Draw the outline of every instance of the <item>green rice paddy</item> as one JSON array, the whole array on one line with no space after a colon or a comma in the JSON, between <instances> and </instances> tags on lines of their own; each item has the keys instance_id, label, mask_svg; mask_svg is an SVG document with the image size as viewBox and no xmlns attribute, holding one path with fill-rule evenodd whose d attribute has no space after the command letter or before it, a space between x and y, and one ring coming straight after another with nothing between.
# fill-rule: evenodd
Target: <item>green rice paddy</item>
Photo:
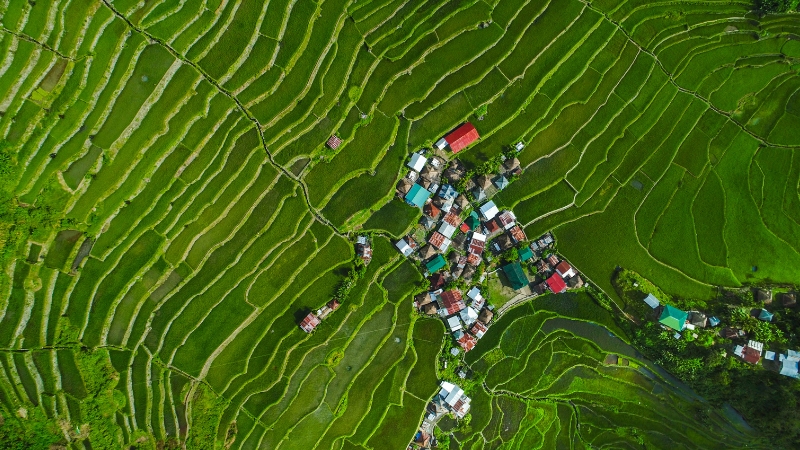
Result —
<instances>
[{"instance_id":1,"label":"green rice paddy","mask_svg":"<svg viewBox=\"0 0 800 450\"><path fill-rule=\"evenodd\" d=\"M633 269L672 295L706 299L719 286L796 282L800 258L800 44L800 22L793 16L757 16L749 2L606 0L592 2L535 0L369 0L229 1L39 0L0 3L0 183L2 196L0 306L0 410L4 416L26 408L65 424L68 448L169 448L185 441L199 448L268 449L314 448L361 449L404 448L421 422L426 403L437 390L436 366L445 331L440 321L423 319L411 310L411 298L422 288L421 274L397 253L390 239L402 236L421 215L393 196L406 156L470 119L482 138L460 157L473 167L521 140L523 175L495 199L513 209L530 237L553 230L561 253L611 296L610 276L617 266ZM473 393L472 419L466 427L442 422L452 448L555 448L620 447L699 448L745 445L752 437L729 418L707 408L703 402L586 319L614 330L613 318L587 314L593 303L584 298L569 305L524 304L495 323L468 360L486 378ZM352 231L374 232L374 260L341 307L308 336L296 326L304 314L327 303L353 261ZM611 353L625 355L628 367L603 363ZM335 152L324 145L333 133L344 141ZM483 106L487 112L481 121L473 114Z\"/></svg>"}]
</instances>

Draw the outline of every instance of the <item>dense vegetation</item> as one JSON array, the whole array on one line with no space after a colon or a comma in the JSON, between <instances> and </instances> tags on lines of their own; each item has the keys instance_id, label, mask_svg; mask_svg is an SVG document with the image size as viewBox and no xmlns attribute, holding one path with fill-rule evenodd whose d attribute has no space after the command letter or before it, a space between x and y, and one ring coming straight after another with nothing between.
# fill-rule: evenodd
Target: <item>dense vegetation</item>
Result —
<instances>
[{"instance_id":1,"label":"dense vegetation","mask_svg":"<svg viewBox=\"0 0 800 450\"><path fill-rule=\"evenodd\" d=\"M794 283L800 262L800 134L799 24L795 15L761 13L792 9L794 2L766 2L756 8L748 1L680 1L667 4L633 0L564 1L460 0L419 2L383 0L221 1L39 0L0 2L0 264L6 276L0 277L0 436L19 436L20 445L61 444L76 448L173 448L185 443L202 448L404 448L419 423L427 401L437 390L436 364L445 333L439 321L418 319L409 299L423 285L419 271L396 252L388 237L402 235L421 213L393 198L395 183L409 152L430 144L465 120L473 121L482 139L462 154L472 174L495 168L510 144L525 142L519 158L525 172L495 200L515 211L529 237L553 229L561 252L611 297L616 295L610 278L618 265L633 269L672 295L713 304L717 286ZM544 415L543 427L576 430L577 407L492 402L500 409ZM599 432L569 442L654 442L642 424L591 426ZM327 303L339 288L347 301L310 336L296 326L302 315ZM374 231L374 261L362 271L349 272L353 255L349 231ZM585 360L594 372L627 370L599 369L598 359L606 350L581 338L565 353L564 368ZM658 409L659 398L632 391L675 431L695 417L677 403L680 414ZM454 441L485 444L475 433L489 414L499 434L501 417L476 403L474 418ZM709 438L717 442L725 421L710 413ZM522 431L501 441L532 439L553 434ZM540 396L548 377L519 389ZM618 420L609 398L600 398L604 417ZM344 142L335 152L323 145L333 133ZM618 387L618 379L602 377L600 385Z\"/></svg>"}]
</instances>

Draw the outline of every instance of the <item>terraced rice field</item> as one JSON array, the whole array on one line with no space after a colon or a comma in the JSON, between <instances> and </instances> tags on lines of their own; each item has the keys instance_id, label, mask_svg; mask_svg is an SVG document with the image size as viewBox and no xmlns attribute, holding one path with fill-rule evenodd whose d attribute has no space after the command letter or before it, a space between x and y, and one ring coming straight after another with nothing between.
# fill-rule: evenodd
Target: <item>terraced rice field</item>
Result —
<instances>
[{"instance_id":1,"label":"terraced rice field","mask_svg":"<svg viewBox=\"0 0 800 450\"><path fill-rule=\"evenodd\" d=\"M404 448L436 389L435 363L444 331L439 322L416 320L409 302L422 277L392 249L387 235L399 236L419 215L391 197L404 157L471 117L480 106L489 105L485 120L473 120L483 140L463 154L474 165L521 139L524 173L497 201L513 207L531 237L553 228L562 254L603 287L617 264L635 270L673 294L708 297L713 285L791 281L800 262L800 132L800 107L796 18L751 15L749 2L531 1L274 0L134 1L37 0L0 3L0 124L3 201L46 224L30 232L3 224L4 274L0 281L0 401L7 412L30 407L67 421L71 440L98 447L187 440L191 448L228 443L233 448ZM538 432L519 433L518 439L549 439L555 423L590 423L583 439L611 443L605 422L617 416L558 401L533 409L495 391L518 375L498 373L473 410L492 421L504 407L512 418L536 413ZM373 263L346 303L310 337L295 326L304 311L327 303L354 256L344 234L359 227L378 232ZM585 357L592 361L582 373L563 371L565 382L585 376L613 384L644 382L627 369L599 368L594 357L602 350L564 350L564 368ZM543 379L512 391L525 397L555 396ZM464 442L496 442L494 432L513 440L497 421L483 437L463 436ZM543 334L531 333L530 352L552 341ZM332 133L345 142L335 153L323 145ZM666 418L673 430L687 418Z\"/></svg>"},{"instance_id":2,"label":"terraced rice field","mask_svg":"<svg viewBox=\"0 0 800 450\"><path fill-rule=\"evenodd\" d=\"M603 326L586 320L613 323L605 310L586 311L594 305L584 294L569 294L555 302L548 296L513 309L493 326L491 335L484 338L466 358L475 372L485 374L485 378L473 395L470 426L458 426L447 419L439 424L440 433L451 433L450 448L627 448L716 448L723 446L742 448L752 444L752 434L734 418L716 411L677 380L653 364L642 360L638 353Z\"/></svg>"}]
</instances>

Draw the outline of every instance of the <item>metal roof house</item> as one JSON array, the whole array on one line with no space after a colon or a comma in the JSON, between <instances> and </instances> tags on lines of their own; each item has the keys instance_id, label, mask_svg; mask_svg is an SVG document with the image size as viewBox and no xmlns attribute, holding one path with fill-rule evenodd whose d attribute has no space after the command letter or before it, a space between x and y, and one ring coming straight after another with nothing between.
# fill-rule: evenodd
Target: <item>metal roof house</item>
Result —
<instances>
[{"instance_id":1,"label":"metal roof house","mask_svg":"<svg viewBox=\"0 0 800 450\"><path fill-rule=\"evenodd\" d=\"M416 152L412 154L410 161L407 164L408 167L415 171L420 172L424 167L428 159Z\"/></svg>"},{"instance_id":2,"label":"metal roof house","mask_svg":"<svg viewBox=\"0 0 800 450\"><path fill-rule=\"evenodd\" d=\"M648 294L643 300L645 303L653 309L657 308L660 304L660 302L656 297L651 294Z\"/></svg>"},{"instance_id":3,"label":"metal roof house","mask_svg":"<svg viewBox=\"0 0 800 450\"><path fill-rule=\"evenodd\" d=\"M523 248L519 250L518 254L521 261L526 261L530 259L534 256L533 251L529 248L531 247L523 247Z\"/></svg>"},{"instance_id":4,"label":"metal roof house","mask_svg":"<svg viewBox=\"0 0 800 450\"><path fill-rule=\"evenodd\" d=\"M437 255L435 258L425 264L427 269L429 273L434 273L445 267L446 261L442 255Z\"/></svg>"},{"instance_id":5,"label":"metal roof house","mask_svg":"<svg viewBox=\"0 0 800 450\"><path fill-rule=\"evenodd\" d=\"M765 309L762 309L759 314L758 318L763 321L767 322L771 322L773 319L774 314L769 312Z\"/></svg>"},{"instance_id":6,"label":"metal roof house","mask_svg":"<svg viewBox=\"0 0 800 450\"><path fill-rule=\"evenodd\" d=\"M411 255L413 252L413 247L407 242L405 238L395 243L395 245L402 254L407 257Z\"/></svg>"},{"instance_id":7,"label":"metal roof house","mask_svg":"<svg viewBox=\"0 0 800 450\"><path fill-rule=\"evenodd\" d=\"M685 327L685 323L688 317L688 313L685 312L669 305L665 305L658 322L677 331L681 331Z\"/></svg>"},{"instance_id":8,"label":"metal roof house","mask_svg":"<svg viewBox=\"0 0 800 450\"><path fill-rule=\"evenodd\" d=\"M479 208L481 214L487 221L492 219L499 214L499 210L493 201L488 201Z\"/></svg>"},{"instance_id":9,"label":"metal roof house","mask_svg":"<svg viewBox=\"0 0 800 450\"><path fill-rule=\"evenodd\" d=\"M523 270L519 262L514 262L503 266L502 270L508 278L510 282L513 289L518 290L523 288L527 286L529 282L523 271Z\"/></svg>"},{"instance_id":10,"label":"metal roof house","mask_svg":"<svg viewBox=\"0 0 800 450\"><path fill-rule=\"evenodd\" d=\"M420 208L422 208L430 197L432 193L420 185L415 183L408 192L405 197L406 202L413 206Z\"/></svg>"},{"instance_id":11,"label":"metal roof house","mask_svg":"<svg viewBox=\"0 0 800 450\"><path fill-rule=\"evenodd\" d=\"M480 137L474 126L469 121L459 127L448 135L444 137L444 139L450 147L453 153L457 153L470 145Z\"/></svg>"},{"instance_id":12,"label":"metal roof house","mask_svg":"<svg viewBox=\"0 0 800 450\"><path fill-rule=\"evenodd\" d=\"M458 386L452 383L445 381L440 382L441 389L439 393L439 397L447 407L451 409L457 417L462 418L468 413L470 406L471 399L465 395L463 390Z\"/></svg>"},{"instance_id":13,"label":"metal roof house","mask_svg":"<svg viewBox=\"0 0 800 450\"><path fill-rule=\"evenodd\" d=\"M311 333L321 322L319 318L313 313L309 313L300 323L300 328L307 333Z\"/></svg>"},{"instance_id":14,"label":"metal roof house","mask_svg":"<svg viewBox=\"0 0 800 450\"><path fill-rule=\"evenodd\" d=\"M555 273L549 277L546 281L548 286L553 293L562 293L566 291L566 284L564 280L558 273Z\"/></svg>"}]
</instances>

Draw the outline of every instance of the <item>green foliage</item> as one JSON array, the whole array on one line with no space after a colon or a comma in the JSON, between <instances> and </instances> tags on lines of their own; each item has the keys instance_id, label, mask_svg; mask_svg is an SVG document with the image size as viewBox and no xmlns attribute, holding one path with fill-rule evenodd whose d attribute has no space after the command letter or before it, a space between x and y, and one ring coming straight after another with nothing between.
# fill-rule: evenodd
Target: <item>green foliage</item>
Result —
<instances>
[{"instance_id":1,"label":"green foliage","mask_svg":"<svg viewBox=\"0 0 800 450\"><path fill-rule=\"evenodd\" d=\"M225 401L219 397L204 383L198 383L192 401L191 427L186 440L186 448L209 450L221 447L216 440L217 428L225 406Z\"/></svg>"},{"instance_id":2,"label":"green foliage","mask_svg":"<svg viewBox=\"0 0 800 450\"><path fill-rule=\"evenodd\" d=\"M502 254L500 259L505 263L510 263L518 260L519 258L519 254L518 249L515 247L507 250Z\"/></svg>"},{"instance_id":3,"label":"green foliage","mask_svg":"<svg viewBox=\"0 0 800 450\"><path fill-rule=\"evenodd\" d=\"M786 13L792 11L797 11L800 0L755 0L755 9L763 13Z\"/></svg>"},{"instance_id":4,"label":"green foliage","mask_svg":"<svg viewBox=\"0 0 800 450\"><path fill-rule=\"evenodd\" d=\"M39 408L33 408L27 409L27 418L21 418L10 413L3 408L0 411L0 450L51 450L53 446L66 444L58 426L55 420L48 419Z\"/></svg>"},{"instance_id":5,"label":"green foliage","mask_svg":"<svg viewBox=\"0 0 800 450\"><path fill-rule=\"evenodd\" d=\"M480 106L473 113L476 118L480 118L484 116L488 113L488 104L484 104Z\"/></svg>"}]
</instances>

